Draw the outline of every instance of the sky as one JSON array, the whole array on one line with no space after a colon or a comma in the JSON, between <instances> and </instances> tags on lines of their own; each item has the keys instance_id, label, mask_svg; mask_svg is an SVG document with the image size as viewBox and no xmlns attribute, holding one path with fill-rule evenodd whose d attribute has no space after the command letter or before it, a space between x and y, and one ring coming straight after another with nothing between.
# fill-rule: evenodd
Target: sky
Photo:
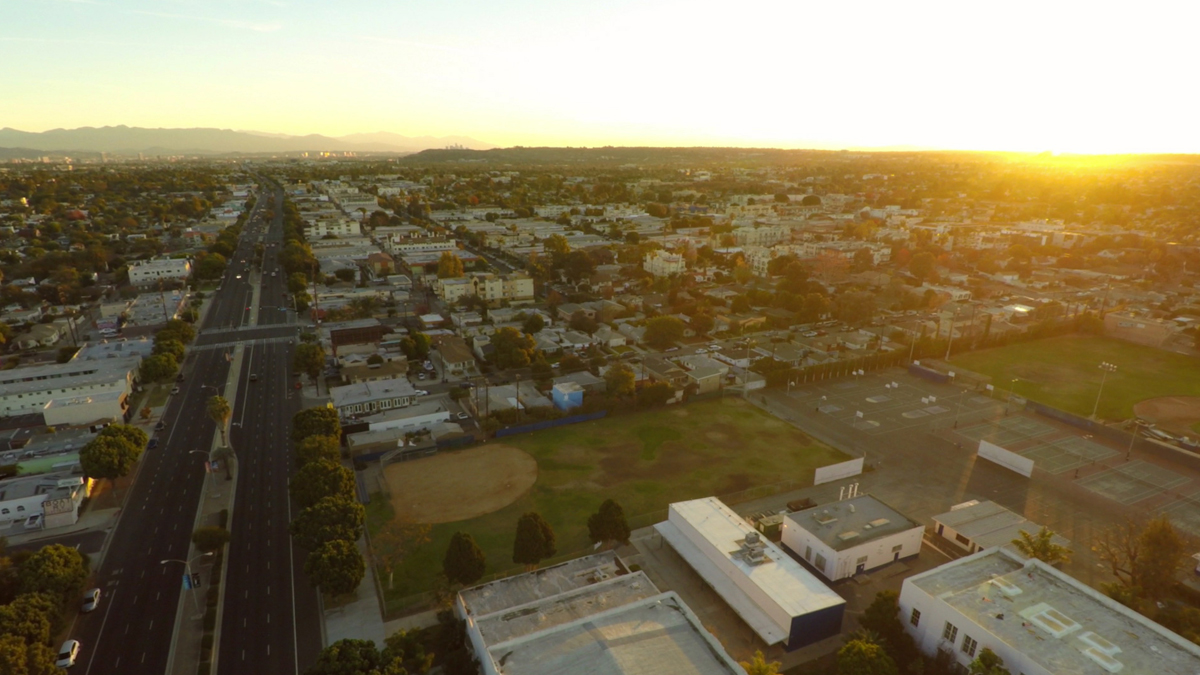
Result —
<instances>
[{"instance_id":1,"label":"sky","mask_svg":"<svg viewBox=\"0 0 1200 675\"><path fill-rule=\"evenodd\" d=\"M499 146L701 145L800 148L921 148L1098 153L1200 152L1194 43L1200 3L1188 0L1127 2L856 0L813 1L521 0L0 0L0 125L30 131L84 126L209 127L329 136L386 131L412 136L467 136Z\"/></svg>"}]
</instances>

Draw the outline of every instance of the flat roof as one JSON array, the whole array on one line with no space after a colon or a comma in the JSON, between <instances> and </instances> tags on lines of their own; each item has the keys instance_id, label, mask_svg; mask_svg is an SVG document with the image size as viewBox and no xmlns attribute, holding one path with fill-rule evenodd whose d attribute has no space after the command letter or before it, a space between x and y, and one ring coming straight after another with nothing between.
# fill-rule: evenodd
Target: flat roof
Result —
<instances>
[{"instance_id":1,"label":"flat roof","mask_svg":"<svg viewBox=\"0 0 1200 675\"><path fill-rule=\"evenodd\" d=\"M973 504L969 502L956 506L952 511L934 516L933 520L954 530L983 548L1008 545L1019 536L1020 530L1035 535L1043 526L991 501L982 501ZM1070 541L1056 534L1052 538L1053 543L1063 546L1069 545Z\"/></svg>"},{"instance_id":2,"label":"flat roof","mask_svg":"<svg viewBox=\"0 0 1200 675\"><path fill-rule=\"evenodd\" d=\"M486 644L496 645L593 615L599 610L617 607L658 595L659 591L644 573L640 572L617 576L610 579L521 605L505 608L488 615L476 617L476 625Z\"/></svg>"},{"instance_id":3,"label":"flat roof","mask_svg":"<svg viewBox=\"0 0 1200 675\"><path fill-rule=\"evenodd\" d=\"M912 584L975 622L1001 641L1053 673L1077 673L1081 675L1105 675L1123 667L1125 672L1191 674L1200 671L1200 647L1037 559L1023 560L1011 551L991 548L907 579L905 585Z\"/></svg>"},{"instance_id":4,"label":"flat roof","mask_svg":"<svg viewBox=\"0 0 1200 675\"><path fill-rule=\"evenodd\" d=\"M744 672L713 636L705 630L697 617L675 593L669 592L594 614L521 638L489 647L488 652L502 675L560 675L564 673L585 673L593 675L740 675Z\"/></svg>"},{"instance_id":5,"label":"flat roof","mask_svg":"<svg viewBox=\"0 0 1200 675\"><path fill-rule=\"evenodd\" d=\"M484 616L506 608L518 606L587 586L616 576L622 568L617 560L615 552L609 551L580 558L525 574L498 580L463 590L459 596L469 614L476 616Z\"/></svg>"},{"instance_id":6,"label":"flat roof","mask_svg":"<svg viewBox=\"0 0 1200 675\"><path fill-rule=\"evenodd\" d=\"M359 403L398 397L411 397L415 395L415 389L407 378L400 377L388 379L362 382L332 388L329 393L333 405L338 408Z\"/></svg>"},{"instance_id":7,"label":"flat roof","mask_svg":"<svg viewBox=\"0 0 1200 675\"><path fill-rule=\"evenodd\" d=\"M814 507L786 515L785 519L790 520L798 527L810 533L835 551L842 551L884 537L923 526L871 495L864 495L854 498Z\"/></svg>"},{"instance_id":8,"label":"flat roof","mask_svg":"<svg viewBox=\"0 0 1200 675\"><path fill-rule=\"evenodd\" d=\"M750 524L715 497L670 504L670 520L655 525L656 529L767 644L776 644L788 638L788 627L780 626L743 591L725 570L730 566L772 600L788 615L794 617L845 604L845 600L772 543L761 538L768 563L752 564L737 554L748 533L759 534ZM703 549L693 541L673 522L677 517L690 526L705 540ZM723 557L723 567L718 567L715 560Z\"/></svg>"},{"instance_id":9,"label":"flat roof","mask_svg":"<svg viewBox=\"0 0 1200 675\"><path fill-rule=\"evenodd\" d=\"M81 361L73 360L63 364L52 364L22 367L0 372L0 388L7 394L12 394L63 388L93 383L109 383L121 378L127 378L129 372L137 368L140 363L140 357L130 357Z\"/></svg>"}]
</instances>

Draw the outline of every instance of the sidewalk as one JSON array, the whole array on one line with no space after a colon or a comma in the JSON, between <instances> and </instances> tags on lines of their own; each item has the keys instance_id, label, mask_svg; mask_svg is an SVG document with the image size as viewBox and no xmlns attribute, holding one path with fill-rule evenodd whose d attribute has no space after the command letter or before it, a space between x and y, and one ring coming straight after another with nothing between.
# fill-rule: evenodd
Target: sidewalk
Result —
<instances>
[{"instance_id":1,"label":"sidewalk","mask_svg":"<svg viewBox=\"0 0 1200 675\"><path fill-rule=\"evenodd\" d=\"M202 583L199 589L181 590L167 671L167 675L196 675L201 658L204 633L203 621L209 585L212 579L213 566L207 559L201 558L191 569L193 573L200 573ZM235 460L232 466L234 480L226 481L224 467L205 476L205 487L197 513L194 528L220 525L220 511L229 509L227 528L231 525L238 465ZM232 409L235 405L237 393L237 376L240 372L244 351L240 344L235 349L224 391ZM219 644L221 608L223 604L223 592L217 607L217 618L210 661L215 662L215 645ZM214 432L210 452L220 446L220 430ZM191 545L186 560L192 560L201 554ZM221 575L222 582L227 577L223 568ZM222 556L223 566L228 558Z\"/></svg>"},{"instance_id":2,"label":"sidewalk","mask_svg":"<svg viewBox=\"0 0 1200 675\"><path fill-rule=\"evenodd\" d=\"M346 638L373 640L377 647L382 647L388 634L382 619L374 571L368 562L368 570L361 583L354 593L354 598L336 606L325 605L324 617L326 641L327 645ZM356 545L366 561L370 560L365 538L360 538Z\"/></svg>"}]
</instances>

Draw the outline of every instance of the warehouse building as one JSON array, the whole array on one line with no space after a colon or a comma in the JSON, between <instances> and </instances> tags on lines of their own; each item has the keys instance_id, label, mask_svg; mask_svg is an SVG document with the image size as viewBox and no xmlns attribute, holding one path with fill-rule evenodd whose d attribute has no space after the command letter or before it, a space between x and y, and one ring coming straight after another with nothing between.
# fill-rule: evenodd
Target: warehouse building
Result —
<instances>
[{"instance_id":1,"label":"warehouse building","mask_svg":"<svg viewBox=\"0 0 1200 675\"><path fill-rule=\"evenodd\" d=\"M781 644L790 651L836 635L840 632L845 600L776 546L765 539L746 521L715 497L671 504L667 521L656 524L655 529L752 630L767 645Z\"/></svg>"},{"instance_id":2,"label":"warehouse building","mask_svg":"<svg viewBox=\"0 0 1200 675\"><path fill-rule=\"evenodd\" d=\"M919 555L925 528L871 495L862 496L812 508L786 515L782 527L782 544L794 554L804 559L827 579L835 581L864 573L902 559Z\"/></svg>"}]
</instances>

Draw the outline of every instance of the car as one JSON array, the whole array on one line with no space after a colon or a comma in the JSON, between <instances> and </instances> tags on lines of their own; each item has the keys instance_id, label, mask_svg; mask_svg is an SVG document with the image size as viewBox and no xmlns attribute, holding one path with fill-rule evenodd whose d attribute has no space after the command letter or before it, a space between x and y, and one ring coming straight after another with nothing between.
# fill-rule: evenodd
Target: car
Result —
<instances>
[{"instance_id":1,"label":"car","mask_svg":"<svg viewBox=\"0 0 1200 675\"><path fill-rule=\"evenodd\" d=\"M426 378L426 373L422 372L418 372L418 379L421 380L425 380Z\"/></svg>"},{"instance_id":2,"label":"car","mask_svg":"<svg viewBox=\"0 0 1200 675\"><path fill-rule=\"evenodd\" d=\"M704 354L708 353L709 350L703 347L700 347L695 350L696 355L697 354Z\"/></svg>"},{"instance_id":3,"label":"car","mask_svg":"<svg viewBox=\"0 0 1200 675\"><path fill-rule=\"evenodd\" d=\"M720 350L720 345L718 344L712 344L708 346L708 349L715 352Z\"/></svg>"},{"instance_id":4,"label":"car","mask_svg":"<svg viewBox=\"0 0 1200 675\"><path fill-rule=\"evenodd\" d=\"M156 431L163 431L165 428L165 422L161 421L160 421L155 424L154 429Z\"/></svg>"},{"instance_id":5,"label":"car","mask_svg":"<svg viewBox=\"0 0 1200 675\"><path fill-rule=\"evenodd\" d=\"M181 371L181 373L177 374L176 381L179 382L183 382L184 380L184 375Z\"/></svg>"},{"instance_id":6,"label":"car","mask_svg":"<svg viewBox=\"0 0 1200 675\"><path fill-rule=\"evenodd\" d=\"M425 396L429 394L429 392L425 390L423 390L417 389L419 390L415 390L415 395L418 396Z\"/></svg>"},{"instance_id":7,"label":"car","mask_svg":"<svg viewBox=\"0 0 1200 675\"><path fill-rule=\"evenodd\" d=\"M172 388L170 394L175 395L179 394L181 390L178 386Z\"/></svg>"},{"instance_id":8,"label":"car","mask_svg":"<svg viewBox=\"0 0 1200 675\"><path fill-rule=\"evenodd\" d=\"M242 275L241 274L237 274L235 278L240 280L242 277Z\"/></svg>"},{"instance_id":9,"label":"car","mask_svg":"<svg viewBox=\"0 0 1200 675\"><path fill-rule=\"evenodd\" d=\"M158 444L158 438L151 438L148 442L147 449L155 449Z\"/></svg>"},{"instance_id":10,"label":"car","mask_svg":"<svg viewBox=\"0 0 1200 675\"><path fill-rule=\"evenodd\" d=\"M257 374L256 373L252 373L249 378L249 381L254 382L258 380Z\"/></svg>"},{"instance_id":11,"label":"car","mask_svg":"<svg viewBox=\"0 0 1200 675\"><path fill-rule=\"evenodd\" d=\"M59 668L69 668L75 665L81 650L81 645L77 640L69 639L61 645L55 665Z\"/></svg>"},{"instance_id":12,"label":"car","mask_svg":"<svg viewBox=\"0 0 1200 675\"><path fill-rule=\"evenodd\" d=\"M97 608L101 594L100 588L94 588L87 591L84 595L80 611L84 613L92 612Z\"/></svg>"},{"instance_id":13,"label":"car","mask_svg":"<svg viewBox=\"0 0 1200 675\"><path fill-rule=\"evenodd\" d=\"M470 419L470 415L468 413L464 412L459 412L456 416L457 419L461 420L465 420Z\"/></svg>"},{"instance_id":14,"label":"car","mask_svg":"<svg viewBox=\"0 0 1200 675\"><path fill-rule=\"evenodd\" d=\"M25 529L40 529L42 525L43 514L35 514L26 519L24 526Z\"/></svg>"},{"instance_id":15,"label":"car","mask_svg":"<svg viewBox=\"0 0 1200 675\"><path fill-rule=\"evenodd\" d=\"M807 337L810 338L819 336L817 331L808 331L804 333L803 332L803 337Z\"/></svg>"},{"instance_id":16,"label":"car","mask_svg":"<svg viewBox=\"0 0 1200 675\"><path fill-rule=\"evenodd\" d=\"M679 351L680 347L672 347L665 349L664 352L674 352Z\"/></svg>"}]
</instances>

